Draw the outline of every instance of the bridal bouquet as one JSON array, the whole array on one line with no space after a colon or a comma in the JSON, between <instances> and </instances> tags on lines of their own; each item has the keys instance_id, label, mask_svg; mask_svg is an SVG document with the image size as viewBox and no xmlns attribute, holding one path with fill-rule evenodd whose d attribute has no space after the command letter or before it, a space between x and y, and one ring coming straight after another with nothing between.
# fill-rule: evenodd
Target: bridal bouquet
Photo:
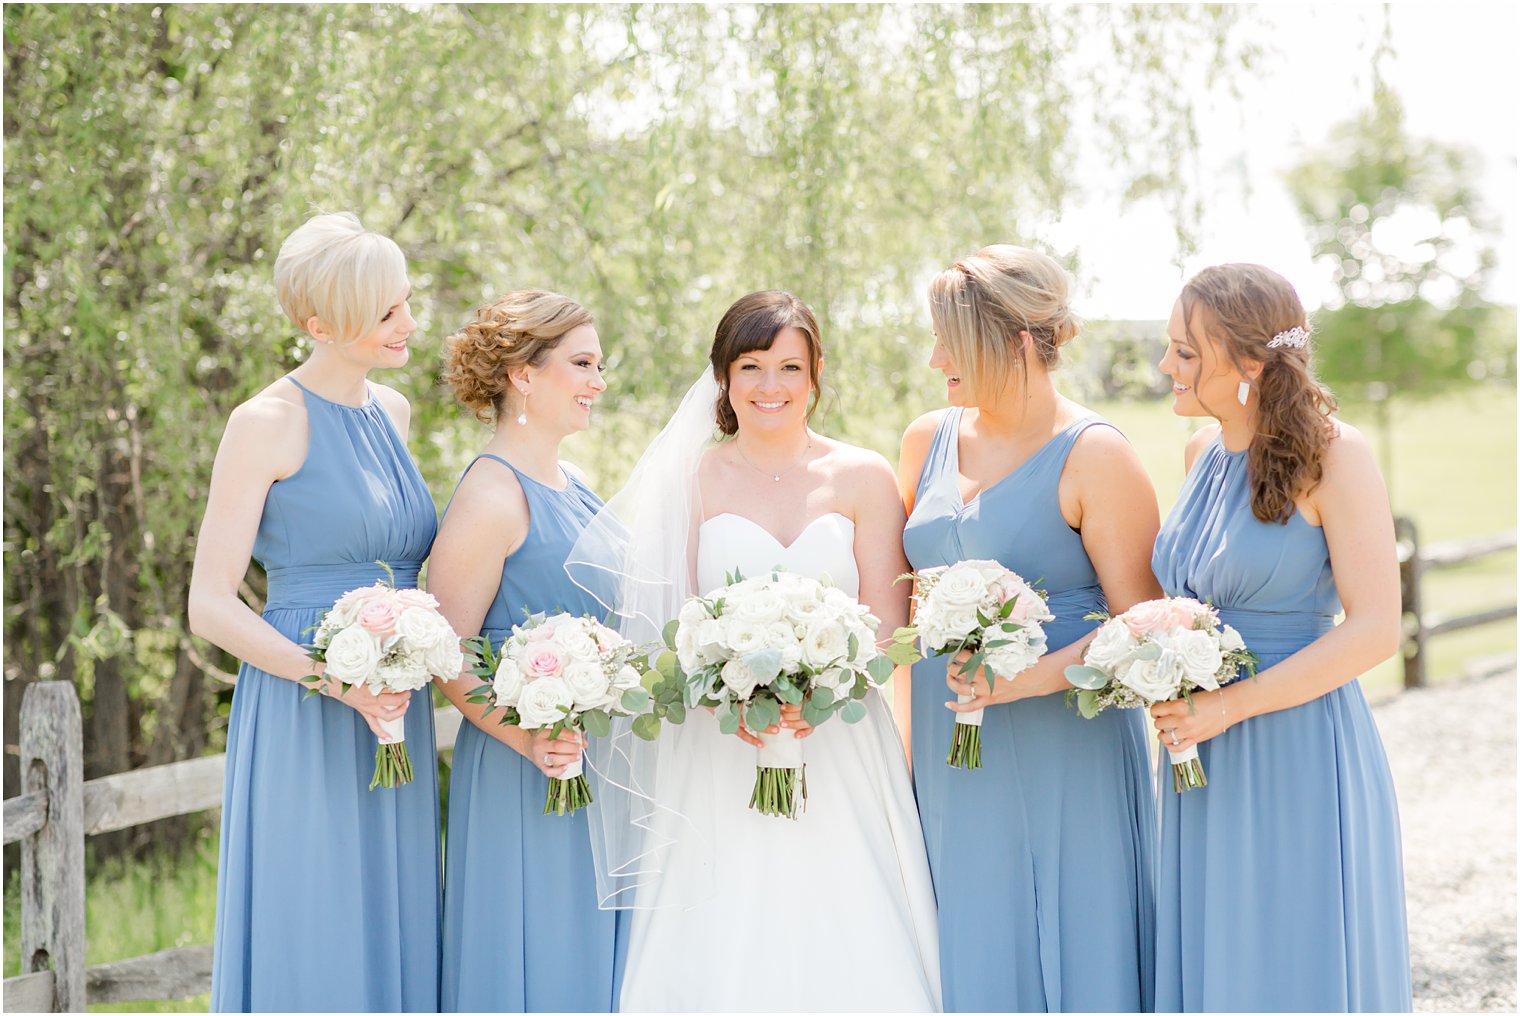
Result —
<instances>
[{"instance_id":1,"label":"bridal bouquet","mask_svg":"<svg viewBox=\"0 0 1520 1016\"><path fill-rule=\"evenodd\" d=\"M1221 623L1214 608L1195 599L1178 597L1141 602L1113 619L1099 613L1087 617L1105 622L1084 651L1083 664L1066 667L1065 675L1074 688L1066 694L1084 717L1090 719L1106 708L1127 708L1183 698L1190 703L1193 690L1214 690L1236 677L1241 670L1253 675L1258 659L1231 625ZM1170 752L1175 790L1179 792L1208 784L1195 745L1180 752Z\"/></svg>"},{"instance_id":2,"label":"bridal bouquet","mask_svg":"<svg viewBox=\"0 0 1520 1016\"><path fill-rule=\"evenodd\" d=\"M878 620L850 595L805 576L779 571L748 580L733 574L726 586L707 595L690 597L664 632L675 659L671 676L680 684L685 708L712 707L723 733L735 733L742 723L765 743L757 752L757 776L749 807L766 815L796 818L807 795L802 743L788 729L771 736L760 732L781 721L781 705L801 705L803 718L815 727L837 713L847 722L856 723L867 715L863 700L872 683L889 677L893 666L874 646Z\"/></svg>"},{"instance_id":3,"label":"bridal bouquet","mask_svg":"<svg viewBox=\"0 0 1520 1016\"><path fill-rule=\"evenodd\" d=\"M896 630L891 654L894 662L910 664L920 657L914 643L919 640L935 655L954 655L964 650L972 652L962 671L972 674L983 673L991 690L996 675L1009 680L1035 663L1047 650L1043 623L1054 619L1041 593L1015 573L993 560L968 560L903 575L916 581L914 625ZM947 763L958 768L981 769L981 726L984 709L956 714L956 725ZM972 696L960 695L958 701L970 701Z\"/></svg>"},{"instance_id":4,"label":"bridal bouquet","mask_svg":"<svg viewBox=\"0 0 1520 1016\"><path fill-rule=\"evenodd\" d=\"M524 624L516 625L497 651L493 651L488 641L477 637L468 641L478 660L473 672L487 681L470 694L468 702L487 705L486 716L498 709L503 710L499 722L528 730L550 729L554 737L568 729L592 736L607 736L613 716L633 716L632 732L649 741L658 734L659 717L651 711L651 695L642 687L644 657L634 644L615 631L585 616L532 614ZM593 802L579 757L559 777L550 779L543 814L569 815Z\"/></svg>"},{"instance_id":5,"label":"bridal bouquet","mask_svg":"<svg viewBox=\"0 0 1520 1016\"><path fill-rule=\"evenodd\" d=\"M410 692L424 687L435 677L448 681L458 676L466 663L459 637L438 610L438 602L430 595L415 588L399 589L384 581L345 593L311 630L315 632L309 656L326 664L325 675L349 686L363 684L371 693ZM413 780L413 768L404 740L404 716L380 722L384 733L377 746L371 790L380 785L390 789ZM313 675L308 682L321 680Z\"/></svg>"}]
</instances>

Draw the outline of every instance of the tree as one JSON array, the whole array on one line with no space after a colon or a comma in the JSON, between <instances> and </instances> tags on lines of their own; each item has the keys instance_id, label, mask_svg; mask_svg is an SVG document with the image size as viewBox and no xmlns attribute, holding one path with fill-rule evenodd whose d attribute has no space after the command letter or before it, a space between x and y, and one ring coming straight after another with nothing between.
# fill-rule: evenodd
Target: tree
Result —
<instances>
[{"instance_id":1,"label":"tree","mask_svg":"<svg viewBox=\"0 0 1520 1016\"><path fill-rule=\"evenodd\" d=\"M929 406L932 381L923 370L926 275L959 254L993 240L1018 240L1069 199L1072 118L1106 95L1156 95L1143 117L1116 117L1108 125L1116 162L1167 194L1180 182L1154 179L1125 156L1189 134L1190 108L1168 85L1168 54L1204 44L1232 53L1236 12L1214 8L464 5L460 6L12 5L5 8L6 741L14 743L23 685L42 676L76 681L86 709L90 776L217 749L235 662L188 635L182 604L216 439L230 408L300 361L305 343L280 316L269 277L280 240L315 210L351 209L407 250L424 337L441 339L488 295L533 284L568 292L595 312L615 381L599 427L569 449L606 488L613 488L696 371L720 311L744 291L792 287L820 312L829 351L827 424L836 433L890 452L912 406ZM413 399L414 451L435 492L444 495L482 433L438 385L442 358L419 340L411 365L392 379ZM264 583L253 568L245 592L257 607ZM6 760L6 793L15 793L15 762Z\"/></svg>"}]
</instances>

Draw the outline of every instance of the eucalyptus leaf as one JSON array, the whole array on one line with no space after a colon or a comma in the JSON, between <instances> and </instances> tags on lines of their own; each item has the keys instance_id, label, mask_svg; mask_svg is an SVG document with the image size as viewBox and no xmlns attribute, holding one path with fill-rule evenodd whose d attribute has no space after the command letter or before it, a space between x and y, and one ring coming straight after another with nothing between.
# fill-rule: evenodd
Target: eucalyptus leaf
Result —
<instances>
[{"instance_id":1,"label":"eucalyptus leaf","mask_svg":"<svg viewBox=\"0 0 1520 1016\"><path fill-rule=\"evenodd\" d=\"M1075 664L1065 667L1064 674L1066 680L1075 687L1083 689L1100 689L1109 683L1109 676L1102 671L1086 665Z\"/></svg>"},{"instance_id":2,"label":"eucalyptus leaf","mask_svg":"<svg viewBox=\"0 0 1520 1016\"><path fill-rule=\"evenodd\" d=\"M868 709L862 701L852 699L844 705L839 712L841 717L845 722L853 724L865 718Z\"/></svg>"},{"instance_id":3,"label":"eucalyptus leaf","mask_svg":"<svg viewBox=\"0 0 1520 1016\"><path fill-rule=\"evenodd\" d=\"M660 720L652 714L643 714L633 718L632 729L634 734L644 740L651 741L658 736L660 728Z\"/></svg>"},{"instance_id":4,"label":"eucalyptus leaf","mask_svg":"<svg viewBox=\"0 0 1520 1016\"><path fill-rule=\"evenodd\" d=\"M894 669L894 661L889 658L891 652L887 655L878 655L872 658L866 665L867 673L878 683L884 682L890 678ZM918 656L915 651L914 658Z\"/></svg>"}]
</instances>

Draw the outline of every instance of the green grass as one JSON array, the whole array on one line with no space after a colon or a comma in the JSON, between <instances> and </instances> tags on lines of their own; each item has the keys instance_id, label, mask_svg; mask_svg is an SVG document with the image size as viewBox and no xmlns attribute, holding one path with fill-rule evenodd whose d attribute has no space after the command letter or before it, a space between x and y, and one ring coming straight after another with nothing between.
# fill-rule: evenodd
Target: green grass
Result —
<instances>
[{"instance_id":1,"label":"green grass","mask_svg":"<svg viewBox=\"0 0 1520 1016\"><path fill-rule=\"evenodd\" d=\"M1413 516L1425 541L1438 541L1513 528L1516 509L1516 402L1513 390L1476 388L1454 397L1395 409L1392 433L1391 495L1396 513ZM166 948L212 940L215 905L216 845L214 827L180 858L158 858L138 864L110 863L91 868L87 898L87 961L92 964L140 955ZM1163 512L1171 508L1182 479L1182 447L1196 422L1176 418L1165 404L1119 403L1096 407L1124 430L1139 451L1155 483ZM1464 567L1430 575L1425 586L1426 608L1439 613L1454 614L1515 601L1516 555L1507 552ZM1437 681L1459 675L1468 657L1512 652L1517 630L1512 621L1441 637L1432 642L1431 678ZM19 972L19 889L14 879L6 887L4 913L6 977ZM186 1000L90 1007L98 1011L205 1011L210 999L204 995ZM1389 661L1362 678L1373 698L1394 694L1403 678L1399 661ZM1341 415L1379 441L1370 411L1351 405Z\"/></svg>"},{"instance_id":2,"label":"green grass","mask_svg":"<svg viewBox=\"0 0 1520 1016\"><path fill-rule=\"evenodd\" d=\"M189 849L176 856L157 856L141 862L114 860L89 869L86 897L86 963L92 965L146 954L173 947L212 942L214 929L216 888L217 836L215 828L208 828ZM17 877L6 884L4 912L5 950L4 969L6 977L20 973L20 891ZM89 1006L91 1012L206 1012L209 1006L208 993L181 1000Z\"/></svg>"}]
</instances>

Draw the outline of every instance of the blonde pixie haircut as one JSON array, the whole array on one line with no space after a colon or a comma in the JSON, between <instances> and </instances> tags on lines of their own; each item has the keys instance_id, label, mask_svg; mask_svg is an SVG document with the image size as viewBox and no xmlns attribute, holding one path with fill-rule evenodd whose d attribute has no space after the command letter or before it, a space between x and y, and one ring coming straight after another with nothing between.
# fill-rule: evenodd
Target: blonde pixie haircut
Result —
<instances>
[{"instance_id":1,"label":"blonde pixie haircut","mask_svg":"<svg viewBox=\"0 0 1520 1016\"><path fill-rule=\"evenodd\" d=\"M297 228L282 244L275 263L274 279L281 307L294 324L305 332L309 318L317 317L341 344L357 341L375 328L389 307L407 291L406 259L397 244L389 238L365 229L355 214L343 212L316 215Z\"/></svg>"},{"instance_id":2,"label":"blonde pixie haircut","mask_svg":"<svg viewBox=\"0 0 1520 1016\"><path fill-rule=\"evenodd\" d=\"M1048 368L1059 364L1059 348L1079 333L1082 321L1068 307L1069 276L1057 262L1042 253L1009 244L996 244L962 258L933 279L928 290L933 329L955 361L962 383L967 385L972 399L988 398L1008 384L1016 369L1024 366L1024 350L1018 333L1028 330L1041 363Z\"/></svg>"}]
</instances>

